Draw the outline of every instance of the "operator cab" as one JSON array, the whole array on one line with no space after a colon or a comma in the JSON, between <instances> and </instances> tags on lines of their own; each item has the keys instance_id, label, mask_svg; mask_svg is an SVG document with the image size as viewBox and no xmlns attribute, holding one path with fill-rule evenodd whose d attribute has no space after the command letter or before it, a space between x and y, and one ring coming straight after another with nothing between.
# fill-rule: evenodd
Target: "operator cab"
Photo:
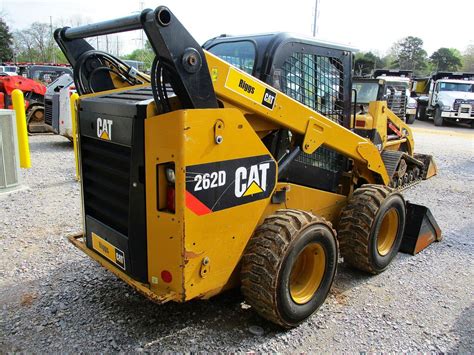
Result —
<instances>
[{"instance_id":1,"label":"operator cab","mask_svg":"<svg viewBox=\"0 0 474 355\"><path fill-rule=\"evenodd\" d=\"M352 84L353 90L352 95L353 93L352 100L353 104L357 104L356 110L359 111L356 113L362 114L368 111L368 106L370 102L384 100L385 95L386 91L385 84L384 80L379 79L365 78L354 78Z\"/></svg>"},{"instance_id":2,"label":"operator cab","mask_svg":"<svg viewBox=\"0 0 474 355\"><path fill-rule=\"evenodd\" d=\"M211 39L204 43L203 48L215 55L266 83L346 128L351 128L351 87L352 54L356 49L342 45L330 43L286 33L271 33L243 36L230 36L224 35ZM349 168L347 158L323 146L311 154L301 152L284 175L279 180L333 192L341 192L339 187L341 176ZM296 138L288 130L280 130L269 133L263 140L276 159L283 157Z\"/></svg>"}]
</instances>

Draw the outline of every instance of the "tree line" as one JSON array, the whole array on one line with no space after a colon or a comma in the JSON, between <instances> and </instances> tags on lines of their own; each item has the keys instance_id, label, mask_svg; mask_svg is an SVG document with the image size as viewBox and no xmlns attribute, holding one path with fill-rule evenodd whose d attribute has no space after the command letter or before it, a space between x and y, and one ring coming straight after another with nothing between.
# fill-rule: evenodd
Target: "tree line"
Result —
<instances>
[{"instance_id":1,"label":"tree line","mask_svg":"<svg viewBox=\"0 0 474 355\"><path fill-rule=\"evenodd\" d=\"M433 72L438 71L457 71L462 70L468 72L474 72L474 45L468 45L463 54L458 49L441 47L435 51L429 56L423 48L423 39L416 37L408 36L395 43L391 48L388 54L382 57L378 56L372 52L358 52L355 56L354 69L357 76L367 76L371 74L373 70L381 68L390 69L412 70L415 75L428 75Z\"/></svg>"},{"instance_id":2,"label":"tree line","mask_svg":"<svg viewBox=\"0 0 474 355\"><path fill-rule=\"evenodd\" d=\"M384 56L379 56L372 52L359 52L355 54L354 70L356 75L361 76L370 75L374 69L384 68L393 69L413 70L416 75L426 75L435 71L456 71L460 70L474 72L474 45L470 44L462 54L458 49L441 47L429 56L423 48L423 40L417 37L409 36L393 44L388 54ZM54 40L52 34L52 25L44 23L35 22L25 29L21 30L11 31L3 16L0 16L0 61L33 62L46 62L67 63L66 59ZM120 57L145 62L145 67L149 68L154 56L150 45L147 40L144 48L135 50L129 54ZM106 50L119 56L119 41L117 36L115 44L105 37ZM75 18L57 23L56 27L60 26L67 22L76 26L89 22L77 15ZM96 47L100 44L99 39L91 39Z\"/></svg>"}]
</instances>

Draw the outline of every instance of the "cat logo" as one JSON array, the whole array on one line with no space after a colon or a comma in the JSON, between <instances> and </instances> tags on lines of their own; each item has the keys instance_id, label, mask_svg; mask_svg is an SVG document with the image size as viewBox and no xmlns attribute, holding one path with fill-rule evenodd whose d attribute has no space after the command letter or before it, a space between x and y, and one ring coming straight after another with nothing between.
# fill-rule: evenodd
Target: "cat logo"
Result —
<instances>
[{"instance_id":1,"label":"cat logo","mask_svg":"<svg viewBox=\"0 0 474 355\"><path fill-rule=\"evenodd\" d=\"M102 139L107 140L111 140L112 138L112 134L111 130L112 130L113 121L111 120L103 119L99 117L98 119L97 117L97 136Z\"/></svg>"},{"instance_id":2,"label":"cat logo","mask_svg":"<svg viewBox=\"0 0 474 355\"><path fill-rule=\"evenodd\" d=\"M250 166L250 168L242 167L237 168L235 172L235 196L238 197L249 196L265 192L267 187L267 172L270 167L270 163L266 162Z\"/></svg>"}]
</instances>

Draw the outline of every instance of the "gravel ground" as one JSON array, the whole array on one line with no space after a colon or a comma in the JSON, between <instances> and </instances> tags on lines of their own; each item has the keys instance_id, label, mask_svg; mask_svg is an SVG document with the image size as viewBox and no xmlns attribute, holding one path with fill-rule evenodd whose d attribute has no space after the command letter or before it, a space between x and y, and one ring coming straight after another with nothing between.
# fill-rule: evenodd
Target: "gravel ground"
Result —
<instances>
[{"instance_id":1,"label":"gravel ground","mask_svg":"<svg viewBox=\"0 0 474 355\"><path fill-rule=\"evenodd\" d=\"M474 188L474 136L472 130L456 127L436 128L430 123L416 122L414 126L417 151L434 154L440 171L438 176L405 192L407 199L428 206L436 217L446 239L414 257L401 253L389 269L381 275L371 277L340 266L331 294L321 309L299 328L284 332L260 319L244 302L238 291L231 291L207 301L194 301L184 304L155 305L150 302L70 245L65 236L81 231L80 192L74 177L73 153L69 141L57 136L36 136L30 138L33 168L22 172L23 182L29 189L0 197L0 248L2 255L0 262L0 352L20 351L34 352L191 351L243 351L404 352L409 351L474 352L473 262L474 252L473 194Z\"/></svg>"}]
</instances>

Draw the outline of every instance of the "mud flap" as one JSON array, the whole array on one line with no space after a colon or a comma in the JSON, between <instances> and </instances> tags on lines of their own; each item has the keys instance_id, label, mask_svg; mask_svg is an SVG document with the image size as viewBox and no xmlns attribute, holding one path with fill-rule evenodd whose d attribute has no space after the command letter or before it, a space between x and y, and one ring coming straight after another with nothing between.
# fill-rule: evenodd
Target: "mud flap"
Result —
<instances>
[{"instance_id":1,"label":"mud flap","mask_svg":"<svg viewBox=\"0 0 474 355\"><path fill-rule=\"evenodd\" d=\"M422 176L421 176L423 180L425 180L430 178L437 174L437 167L431 155L423 154L414 154L414 158L422 162L423 162L425 168L423 170Z\"/></svg>"},{"instance_id":2,"label":"mud flap","mask_svg":"<svg viewBox=\"0 0 474 355\"><path fill-rule=\"evenodd\" d=\"M421 205L413 204L407 201L406 206L407 211L406 218L406 222L404 234L400 248L400 251L408 254L415 255L419 252L427 247L433 242L442 240L441 231L430 210L426 207Z\"/></svg>"}]
</instances>

